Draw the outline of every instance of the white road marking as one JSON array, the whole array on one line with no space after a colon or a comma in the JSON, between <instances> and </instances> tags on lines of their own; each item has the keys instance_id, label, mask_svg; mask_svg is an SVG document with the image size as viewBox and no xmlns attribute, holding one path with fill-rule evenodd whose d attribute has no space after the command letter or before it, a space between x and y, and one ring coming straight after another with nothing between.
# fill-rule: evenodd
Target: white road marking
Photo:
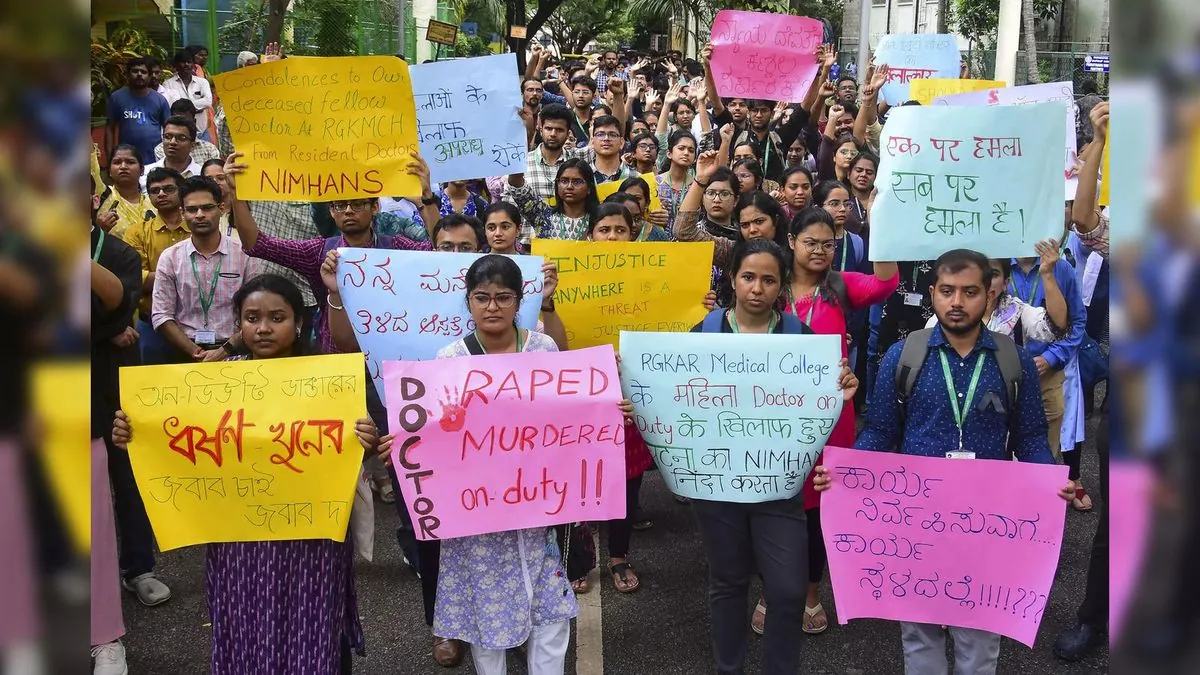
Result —
<instances>
[{"instance_id":1,"label":"white road marking","mask_svg":"<svg viewBox=\"0 0 1200 675\"><path fill-rule=\"evenodd\" d=\"M576 675L604 675L602 611L602 597L600 585L606 577L601 575L599 565L589 573L590 591L586 594L577 596L579 604L579 612L576 622ZM595 551L600 552L599 534L593 535Z\"/></svg>"}]
</instances>

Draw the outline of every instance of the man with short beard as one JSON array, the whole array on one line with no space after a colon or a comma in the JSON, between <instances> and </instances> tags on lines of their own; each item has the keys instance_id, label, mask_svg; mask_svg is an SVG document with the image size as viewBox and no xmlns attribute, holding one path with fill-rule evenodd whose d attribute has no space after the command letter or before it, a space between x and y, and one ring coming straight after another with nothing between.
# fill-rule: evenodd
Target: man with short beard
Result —
<instances>
[{"instance_id":1,"label":"man with short beard","mask_svg":"<svg viewBox=\"0 0 1200 675\"><path fill-rule=\"evenodd\" d=\"M155 162L154 147L161 141L163 126L171 116L168 101L150 85L151 60L144 58L136 58L129 61L126 67L127 85L112 93L108 101L105 137L106 147L110 153L116 145L118 139L139 149L143 165Z\"/></svg>"},{"instance_id":2,"label":"man with short beard","mask_svg":"<svg viewBox=\"0 0 1200 675\"><path fill-rule=\"evenodd\" d=\"M542 142L528 153L525 178L536 194L544 201L555 197L555 181L558 165L567 159L580 155L577 149L564 147L574 121L574 114L564 106L554 104L544 106L536 120L538 124L537 130ZM527 225L523 225L519 240L527 245L533 233ZM525 117L527 125L532 125L535 119Z\"/></svg>"}]
</instances>

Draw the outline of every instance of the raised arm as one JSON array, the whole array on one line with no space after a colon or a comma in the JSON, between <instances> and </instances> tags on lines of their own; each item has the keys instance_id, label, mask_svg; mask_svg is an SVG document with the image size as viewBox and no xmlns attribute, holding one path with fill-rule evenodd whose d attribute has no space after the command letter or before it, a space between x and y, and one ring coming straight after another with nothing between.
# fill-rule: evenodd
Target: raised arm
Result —
<instances>
[{"instance_id":1,"label":"raised arm","mask_svg":"<svg viewBox=\"0 0 1200 675\"><path fill-rule=\"evenodd\" d=\"M837 52L829 45L822 44L818 48L815 57L819 66L819 70L803 100L802 107L806 110L811 109L815 98L820 94L820 84L828 81L830 72L837 59Z\"/></svg>"},{"instance_id":2,"label":"raised arm","mask_svg":"<svg viewBox=\"0 0 1200 675\"><path fill-rule=\"evenodd\" d=\"M558 271L556 263L547 260L543 264L542 270L544 278L542 303L541 304L541 317L543 332L552 338L560 351L566 351L568 348L567 332L560 316L556 311L554 300L554 293L557 287L558 279Z\"/></svg>"},{"instance_id":3,"label":"raised arm","mask_svg":"<svg viewBox=\"0 0 1200 675\"><path fill-rule=\"evenodd\" d=\"M1062 334L1070 329L1070 321L1067 301L1057 282L1054 272L1056 264L1059 259L1059 247L1053 239L1036 243L1035 247L1040 259L1039 272L1045 292L1045 306L1049 317L1055 328Z\"/></svg>"},{"instance_id":4,"label":"raised arm","mask_svg":"<svg viewBox=\"0 0 1200 675\"><path fill-rule=\"evenodd\" d=\"M1099 222L1099 216L1097 212L1098 192L1098 184L1104 147L1107 141L1109 118L1109 102L1100 102L1091 109L1090 116L1094 131L1094 140L1084 151L1084 162L1079 174L1078 186L1071 214L1077 233L1086 234L1095 229Z\"/></svg>"},{"instance_id":5,"label":"raised arm","mask_svg":"<svg viewBox=\"0 0 1200 675\"><path fill-rule=\"evenodd\" d=\"M735 129L734 123L728 123L721 127L719 134L721 139L720 150L719 148L717 162L718 166L729 166Z\"/></svg>"},{"instance_id":6,"label":"raised arm","mask_svg":"<svg viewBox=\"0 0 1200 675\"><path fill-rule=\"evenodd\" d=\"M420 183L421 191L421 196L419 200L421 204L420 212L428 235L429 242L434 242L434 230L441 217L440 208L440 203L427 203L427 201L432 200L434 195L431 185L429 165L418 152L413 155L413 161L409 162L406 168L406 173L417 177Z\"/></svg>"},{"instance_id":7,"label":"raised arm","mask_svg":"<svg viewBox=\"0 0 1200 675\"><path fill-rule=\"evenodd\" d=\"M337 282L337 264L339 257L339 251L335 248L328 252L320 270L320 274L328 293L326 302L328 307L320 308L327 314L329 327L332 339L337 347L346 352L357 352L361 351L355 332L346 312Z\"/></svg>"},{"instance_id":8,"label":"raised arm","mask_svg":"<svg viewBox=\"0 0 1200 675\"><path fill-rule=\"evenodd\" d=\"M887 64L883 64L876 70L873 65L869 68L867 80L858 114L855 120L853 132L856 139L862 144L866 143L868 128L878 120L878 95L882 86L886 82L889 71Z\"/></svg>"},{"instance_id":9,"label":"raised arm","mask_svg":"<svg viewBox=\"0 0 1200 675\"><path fill-rule=\"evenodd\" d=\"M231 194L233 221L244 249L250 249L254 247L257 241L260 230L252 214L249 204L238 197L236 184L238 175L244 173L248 166L240 161L244 154L240 152L233 152L225 160L224 171Z\"/></svg>"},{"instance_id":10,"label":"raised arm","mask_svg":"<svg viewBox=\"0 0 1200 675\"><path fill-rule=\"evenodd\" d=\"M705 73L704 77L706 90L710 92L712 101L714 117L720 117L726 110L723 102L718 93L711 66L711 60L713 48L711 42L702 48L700 53Z\"/></svg>"}]
</instances>

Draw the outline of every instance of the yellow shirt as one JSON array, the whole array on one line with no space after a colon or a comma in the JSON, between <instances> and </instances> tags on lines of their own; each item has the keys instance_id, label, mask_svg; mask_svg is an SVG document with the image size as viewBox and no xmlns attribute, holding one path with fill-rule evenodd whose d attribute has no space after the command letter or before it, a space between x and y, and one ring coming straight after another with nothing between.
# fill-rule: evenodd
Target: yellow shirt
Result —
<instances>
[{"instance_id":1,"label":"yellow shirt","mask_svg":"<svg viewBox=\"0 0 1200 675\"><path fill-rule=\"evenodd\" d=\"M153 214L155 210L148 196L144 193L139 193L139 199L135 202L128 201L114 190L100 206L100 211L104 212L114 208L118 218L116 223L108 233L125 241L127 231L131 228L139 225L146 220L148 213Z\"/></svg>"},{"instance_id":2,"label":"yellow shirt","mask_svg":"<svg viewBox=\"0 0 1200 675\"><path fill-rule=\"evenodd\" d=\"M186 222L182 218L177 228L170 228L160 216L156 214L151 218L146 218L138 225L128 228L123 239L140 254L142 263L142 277L144 281L149 274L155 271L159 258L166 249L175 244L189 238L191 234ZM139 306L140 316L146 319L150 316L152 293L143 293Z\"/></svg>"}]
</instances>

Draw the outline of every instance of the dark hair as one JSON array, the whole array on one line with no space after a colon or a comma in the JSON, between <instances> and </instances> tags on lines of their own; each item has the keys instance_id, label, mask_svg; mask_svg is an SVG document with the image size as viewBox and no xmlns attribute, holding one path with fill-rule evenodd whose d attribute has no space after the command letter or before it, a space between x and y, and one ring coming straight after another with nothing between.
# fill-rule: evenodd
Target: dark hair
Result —
<instances>
[{"instance_id":1,"label":"dark hair","mask_svg":"<svg viewBox=\"0 0 1200 675\"><path fill-rule=\"evenodd\" d=\"M813 174L807 167L801 164L796 165L788 168L781 174L779 181L781 187L785 185L790 177L796 173L801 173L808 178L810 185L814 182Z\"/></svg>"},{"instance_id":2,"label":"dark hair","mask_svg":"<svg viewBox=\"0 0 1200 675\"><path fill-rule=\"evenodd\" d=\"M592 234L596 225L601 219L611 216L620 216L624 219L632 234L634 228L633 219L631 214L624 204L611 199L616 196L616 193L605 200L605 203L599 205L594 210L587 229L587 234ZM630 195L624 195L626 198Z\"/></svg>"},{"instance_id":3,"label":"dark hair","mask_svg":"<svg viewBox=\"0 0 1200 675\"><path fill-rule=\"evenodd\" d=\"M602 202L601 207L607 204L618 204L628 209L628 204L632 202L641 205L640 201L635 194L619 191L610 195ZM636 226L631 223L631 230ZM632 217L632 210L629 215ZM596 219L598 220L598 215ZM643 214L644 217L644 209Z\"/></svg>"},{"instance_id":4,"label":"dark hair","mask_svg":"<svg viewBox=\"0 0 1200 675\"><path fill-rule=\"evenodd\" d=\"M578 75L570 80L570 84L572 89L579 84L583 85L594 93L597 91L597 84L594 79L586 75Z\"/></svg>"},{"instance_id":5,"label":"dark hair","mask_svg":"<svg viewBox=\"0 0 1200 675\"><path fill-rule=\"evenodd\" d=\"M709 183L710 184L717 182L729 182L731 191L734 193L735 198L740 195L740 185L736 177L730 169L726 167L718 167L713 173Z\"/></svg>"},{"instance_id":6,"label":"dark hair","mask_svg":"<svg viewBox=\"0 0 1200 675\"><path fill-rule=\"evenodd\" d=\"M280 295L292 309L297 327L301 334L295 340L292 351L293 355L306 355L312 353L307 336L309 327L304 325L305 308L303 295L294 283L285 277L276 274L266 273L254 277L244 283L234 294L232 300L234 314L240 330L240 315L244 303L249 296L257 292L265 292Z\"/></svg>"},{"instance_id":7,"label":"dark hair","mask_svg":"<svg viewBox=\"0 0 1200 675\"><path fill-rule=\"evenodd\" d=\"M201 166L201 170L200 175L204 175L205 170L211 166L215 166L223 168L224 164L224 161L218 158L214 158L205 161Z\"/></svg>"},{"instance_id":8,"label":"dark hair","mask_svg":"<svg viewBox=\"0 0 1200 675\"><path fill-rule=\"evenodd\" d=\"M644 193L648 202L653 194L647 181L639 175L635 175L625 179L618 187L618 193L628 193L629 188L640 188Z\"/></svg>"},{"instance_id":9,"label":"dark hair","mask_svg":"<svg viewBox=\"0 0 1200 675\"><path fill-rule=\"evenodd\" d=\"M935 275L939 276L943 270L952 274L960 272L971 266L977 266L982 272L984 290L987 290L990 286L994 272L990 265L989 259L981 253L970 249L954 249L944 253L938 257L934 265Z\"/></svg>"},{"instance_id":10,"label":"dark hair","mask_svg":"<svg viewBox=\"0 0 1200 675\"><path fill-rule=\"evenodd\" d=\"M109 154L108 160L110 165L116 153L121 151L125 151L131 154L138 163L140 165L144 167L144 163L142 159L141 150L131 144L125 143L120 143L113 148Z\"/></svg>"},{"instance_id":11,"label":"dark hair","mask_svg":"<svg viewBox=\"0 0 1200 675\"><path fill-rule=\"evenodd\" d=\"M853 83L857 86L857 82L856 78L847 74L843 74L838 78L836 82L835 87L840 85L843 81L849 81Z\"/></svg>"},{"instance_id":12,"label":"dark hair","mask_svg":"<svg viewBox=\"0 0 1200 675\"><path fill-rule=\"evenodd\" d=\"M605 49L601 54L602 57L606 57L610 53L614 55L615 56L619 56L619 54L616 50L612 49Z\"/></svg>"},{"instance_id":13,"label":"dark hair","mask_svg":"<svg viewBox=\"0 0 1200 675\"><path fill-rule=\"evenodd\" d=\"M1098 86L1095 78L1091 76L1087 76L1080 79L1079 94L1085 96L1098 94Z\"/></svg>"},{"instance_id":14,"label":"dark hair","mask_svg":"<svg viewBox=\"0 0 1200 675\"><path fill-rule=\"evenodd\" d=\"M540 124L550 120L554 120L561 121L567 124L569 130L574 117L573 114L565 105L559 104L542 105L539 115Z\"/></svg>"},{"instance_id":15,"label":"dark hair","mask_svg":"<svg viewBox=\"0 0 1200 675\"><path fill-rule=\"evenodd\" d=\"M604 103L600 103L600 104L593 107L594 114L603 113L596 116L602 117L607 116L611 116L613 112L610 106Z\"/></svg>"},{"instance_id":16,"label":"dark hair","mask_svg":"<svg viewBox=\"0 0 1200 675\"><path fill-rule=\"evenodd\" d=\"M521 81L521 89L523 90L525 84L531 81L535 82L542 86L542 82L539 78L535 77L523 77Z\"/></svg>"},{"instance_id":17,"label":"dark hair","mask_svg":"<svg viewBox=\"0 0 1200 675\"><path fill-rule=\"evenodd\" d=\"M853 171L857 164L862 161L871 161L875 166L876 170L878 170L880 159L876 154L867 149L863 149L857 154L852 159L849 167L849 171Z\"/></svg>"},{"instance_id":18,"label":"dark hair","mask_svg":"<svg viewBox=\"0 0 1200 675\"><path fill-rule=\"evenodd\" d=\"M852 133L843 133L836 138L833 145L835 150L848 143L852 143L856 149L861 150L862 148L858 140L854 137Z\"/></svg>"},{"instance_id":19,"label":"dark hair","mask_svg":"<svg viewBox=\"0 0 1200 675\"><path fill-rule=\"evenodd\" d=\"M126 64L126 71L127 73L132 70L136 66L144 66L148 74L151 69L153 60L147 57L137 57L129 60Z\"/></svg>"},{"instance_id":20,"label":"dark hair","mask_svg":"<svg viewBox=\"0 0 1200 675\"><path fill-rule=\"evenodd\" d=\"M487 246L487 241L482 223L477 218L455 212L441 218L434 226L432 242L436 245L437 236L440 232L452 228L464 226L470 227L473 231L476 237L476 245L477 249L482 249Z\"/></svg>"},{"instance_id":21,"label":"dark hair","mask_svg":"<svg viewBox=\"0 0 1200 675\"><path fill-rule=\"evenodd\" d=\"M507 215L519 229L522 224L522 218L520 212L515 205L509 202L498 200L489 205L480 215L480 221L485 225L490 216L495 213L503 213Z\"/></svg>"},{"instance_id":22,"label":"dark hair","mask_svg":"<svg viewBox=\"0 0 1200 675\"><path fill-rule=\"evenodd\" d=\"M648 123L643 119L639 118L635 118L628 121L626 125L626 138L632 141L634 136L637 136L643 134L649 134L652 139L654 138L654 134L650 132ZM634 126L638 124L644 125L648 128L634 132Z\"/></svg>"},{"instance_id":23,"label":"dark hair","mask_svg":"<svg viewBox=\"0 0 1200 675\"><path fill-rule=\"evenodd\" d=\"M185 179L178 171L163 166L153 168L148 174L145 181L147 188L152 184L168 180L174 182L177 188L182 189L183 184Z\"/></svg>"},{"instance_id":24,"label":"dark hair","mask_svg":"<svg viewBox=\"0 0 1200 675\"><path fill-rule=\"evenodd\" d=\"M695 137L690 130L682 129L678 129L669 136L667 144L668 152L672 151L679 142L686 139L692 141L694 145L698 148L698 143Z\"/></svg>"},{"instance_id":25,"label":"dark hair","mask_svg":"<svg viewBox=\"0 0 1200 675\"><path fill-rule=\"evenodd\" d=\"M189 45L186 49L194 55L203 52L207 52L209 51L207 46L197 44L195 45Z\"/></svg>"},{"instance_id":26,"label":"dark hair","mask_svg":"<svg viewBox=\"0 0 1200 675\"><path fill-rule=\"evenodd\" d=\"M564 161L559 165L556 173L554 186L556 203L552 210L562 214L563 202L559 193L559 180L567 169L574 169L580 172L587 185L588 191L584 204L585 213L592 213L599 204L594 172L589 163L580 157L574 157Z\"/></svg>"},{"instance_id":27,"label":"dark hair","mask_svg":"<svg viewBox=\"0 0 1200 675\"><path fill-rule=\"evenodd\" d=\"M752 255L765 253L775 258L779 264L781 292L789 286L792 269L791 262L786 245L782 247L772 240L758 239L737 243L732 250L729 262L728 275L730 279L735 278L742 264L746 258ZM728 294L730 301L727 306L732 307L734 298L731 284L723 285L729 289Z\"/></svg>"},{"instance_id":28,"label":"dark hair","mask_svg":"<svg viewBox=\"0 0 1200 675\"><path fill-rule=\"evenodd\" d=\"M796 214L789 225L789 234L794 238L814 225L823 224L828 227L831 231L836 232L836 227L834 223L832 215L823 208L815 206L810 206L805 208Z\"/></svg>"},{"instance_id":29,"label":"dark hair","mask_svg":"<svg viewBox=\"0 0 1200 675\"><path fill-rule=\"evenodd\" d=\"M621 122L616 117L609 114L594 117L591 126L593 135L596 130L605 127L612 127L616 129L619 135L621 128Z\"/></svg>"},{"instance_id":30,"label":"dark hair","mask_svg":"<svg viewBox=\"0 0 1200 675\"><path fill-rule=\"evenodd\" d=\"M514 292L518 299L518 308L523 296L523 280L521 271L517 263L507 256L498 254L487 254L477 259L468 269L465 275L466 294L469 307L469 297L472 292L481 285L488 283L496 283L505 288Z\"/></svg>"},{"instance_id":31,"label":"dark hair","mask_svg":"<svg viewBox=\"0 0 1200 675\"><path fill-rule=\"evenodd\" d=\"M765 107L774 109L775 106L775 102L765 99L745 99L748 110L753 111L753 110Z\"/></svg>"},{"instance_id":32,"label":"dark hair","mask_svg":"<svg viewBox=\"0 0 1200 675\"><path fill-rule=\"evenodd\" d=\"M187 48L176 51L172 60L172 65L178 65L182 63L193 61L194 54Z\"/></svg>"},{"instance_id":33,"label":"dark hair","mask_svg":"<svg viewBox=\"0 0 1200 675\"><path fill-rule=\"evenodd\" d=\"M764 178L763 170L760 163L756 158L750 157L737 160L733 163L731 168L736 174L736 170L741 167L745 167L753 176L755 180L755 190L761 189Z\"/></svg>"},{"instance_id":34,"label":"dark hair","mask_svg":"<svg viewBox=\"0 0 1200 675\"><path fill-rule=\"evenodd\" d=\"M163 127L165 131L165 126L181 126L186 128L189 133L190 140L194 142L197 136L197 129L195 119L190 117L179 115L173 115L164 122Z\"/></svg>"},{"instance_id":35,"label":"dark hair","mask_svg":"<svg viewBox=\"0 0 1200 675\"><path fill-rule=\"evenodd\" d=\"M813 190L813 204L817 206L824 206L831 192L837 189L843 189L849 194L853 194L848 185L840 181L831 179L820 182Z\"/></svg>"},{"instance_id":36,"label":"dark hair","mask_svg":"<svg viewBox=\"0 0 1200 675\"><path fill-rule=\"evenodd\" d=\"M1001 266L1001 271L1002 279L1007 282L1011 278L1012 272L1012 263L1010 259L1006 258L994 259ZM1008 293L1008 288L1007 284L1001 289L999 297L1002 297ZM995 270L993 270L993 277L988 279L988 286L994 279Z\"/></svg>"},{"instance_id":37,"label":"dark hair","mask_svg":"<svg viewBox=\"0 0 1200 675\"><path fill-rule=\"evenodd\" d=\"M855 104L851 103L847 103L845 104L838 104L843 106L843 112L850 114L852 118L857 117L858 113L858 108Z\"/></svg>"},{"instance_id":38,"label":"dark hair","mask_svg":"<svg viewBox=\"0 0 1200 675\"><path fill-rule=\"evenodd\" d=\"M759 190L754 190L741 195L736 204L732 213L738 227L738 241L742 241L739 215L743 209L751 207L755 208L771 218L775 228L774 242L786 250L788 246L788 230L783 211L779 203L766 192Z\"/></svg>"},{"instance_id":39,"label":"dark hair","mask_svg":"<svg viewBox=\"0 0 1200 675\"><path fill-rule=\"evenodd\" d=\"M658 148L657 141L655 134L648 130L643 130L633 134L630 141L635 147L641 142L645 140L649 140L655 144L656 150Z\"/></svg>"},{"instance_id":40,"label":"dark hair","mask_svg":"<svg viewBox=\"0 0 1200 675\"><path fill-rule=\"evenodd\" d=\"M184 179L179 189L179 195L181 203L188 196L194 193L209 192L214 198L217 203L221 203L223 196L222 191L219 185L213 179L200 175L202 176L194 176Z\"/></svg>"},{"instance_id":41,"label":"dark hair","mask_svg":"<svg viewBox=\"0 0 1200 675\"><path fill-rule=\"evenodd\" d=\"M181 98L170 104L170 112L172 116L194 115L198 112L195 105L191 100L185 98Z\"/></svg>"},{"instance_id":42,"label":"dark hair","mask_svg":"<svg viewBox=\"0 0 1200 675\"><path fill-rule=\"evenodd\" d=\"M679 98L673 103L671 113L677 113L679 107L688 107L695 115L696 111L696 106L690 99L684 98Z\"/></svg>"}]
</instances>

